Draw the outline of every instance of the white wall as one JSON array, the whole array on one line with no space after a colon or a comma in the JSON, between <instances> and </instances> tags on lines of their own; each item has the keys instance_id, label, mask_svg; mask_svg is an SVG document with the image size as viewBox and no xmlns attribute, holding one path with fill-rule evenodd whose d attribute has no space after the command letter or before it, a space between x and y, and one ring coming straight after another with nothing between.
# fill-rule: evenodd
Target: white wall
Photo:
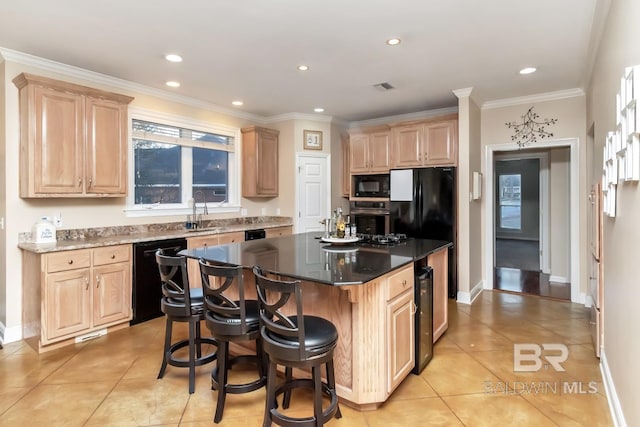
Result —
<instances>
[{"instance_id":1,"label":"white wall","mask_svg":"<svg viewBox=\"0 0 640 427\"><path fill-rule=\"evenodd\" d=\"M621 426L626 419L626 425L633 426L640 425L640 394L638 387L640 376L640 366L637 359L640 354L640 313L637 306L640 299L640 263L637 258L640 253L640 186L636 183L618 184L617 213L616 219L604 218L603 262L604 268L604 334L603 369L614 385L615 393L613 402L617 421ZM625 67L640 64L640 2L636 0L617 0L612 2L592 74L592 78L588 87L587 124L595 129L595 158L600 159L595 163L594 179L601 177L602 148L606 133L616 128L616 94L619 90L620 79Z\"/></svg>"},{"instance_id":2,"label":"white wall","mask_svg":"<svg viewBox=\"0 0 640 427\"><path fill-rule=\"evenodd\" d=\"M551 280L562 281L570 281L570 199L569 195L570 183L570 171L569 167L570 151L567 147L549 150L549 185L551 189L549 196L550 212L549 224L550 228L550 268Z\"/></svg>"}]
</instances>

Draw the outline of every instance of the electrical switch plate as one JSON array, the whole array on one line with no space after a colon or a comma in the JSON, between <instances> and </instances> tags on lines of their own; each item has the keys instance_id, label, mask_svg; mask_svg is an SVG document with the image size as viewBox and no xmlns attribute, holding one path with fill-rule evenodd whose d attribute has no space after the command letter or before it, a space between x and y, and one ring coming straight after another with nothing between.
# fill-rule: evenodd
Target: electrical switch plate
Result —
<instances>
[{"instance_id":1,"label":"electrical switch plate","mask_svg":"<svg viewBox=\"0 0 640 427\"><path fill-rule=\"evenodd\" d=\"M261 215L266 215L266 210L268 210L264 207L262 208L261 209Z\"/></svg>"}]
</instances>

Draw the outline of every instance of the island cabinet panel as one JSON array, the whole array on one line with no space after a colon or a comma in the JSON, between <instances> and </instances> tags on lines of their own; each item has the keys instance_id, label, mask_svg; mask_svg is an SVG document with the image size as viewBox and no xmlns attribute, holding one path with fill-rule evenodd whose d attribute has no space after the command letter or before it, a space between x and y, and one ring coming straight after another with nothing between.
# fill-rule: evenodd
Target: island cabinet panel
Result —
<instances>
[{"instance_id":1,"label":"island cabinet panel","mask_svg":"<svg viewBox=\"0 0 640 427\"><path fill-rule=\"evenodd\" d=\"M435 343L444 333L448 327L448 249L442 249L428 256L427 260L427 264L433 268L433 342Z\"/></svg>"},{"instance_id":2,"label":"island cabinet panel","mask_svg":"<svg viewBox=\"0 0 640 427\"><path fill-rule=\"evenodd\" d=\"M27 198L52 197L125 197L127 189L127 106L134 99L127 96L33 75L22 73L13 80L19 90L20 110L20 197Z\"/></svg>"},{"instance_id":3,"label":"island cabinet panel","mask_svg":"<svg viewBox=\"0 0 640 427\"><path fill-rule=\"evenodd\" d=\"M278 196L278 143L279 131L275 130L253 126L242 129L243 146L242 156L243 160L242 179L242 196L249 198L272 198Z\"/></svg>"},{"instance_id":4,"label":"island cabinet panel","mask_svg":"<svg viewBox=\"0 0 640 427\"><path fill-rule=\"evenodd\" d=\"M341 399L362 410L375 409L384 402L413 368L414 344L413 266L412 264L361 285L333 286L307 281L302 282L303 307L305 314L320 316L331 321L338 328L339 338L334 354L334 363L337 391ZM247 298L255 298L255 284L250 270L246 269L244 274L245 294ZM295 308L288 303L283 310L288 314L295 314ZM300 371L294 374L308 377L310 372ZM236 352L243 352L242 346L232 346Z\"/></svg>"},{"instance_id":5,"label":"island cabinet panel","mask_svg":"<svg viewBox=\"0 0 640 427\"><path fill-rule=\"evenodd\" d=\"M23 307L23 338L40 352L55 348L62 344L72 343L75 337L91 333L103 328L117 328L127 326L132 315L131 304L131 272L132 264L131 245L118 245L106 247L46 253L42 254L27 252L23 252L23 299L25 303Z\"/></svg>"}]
</instances>

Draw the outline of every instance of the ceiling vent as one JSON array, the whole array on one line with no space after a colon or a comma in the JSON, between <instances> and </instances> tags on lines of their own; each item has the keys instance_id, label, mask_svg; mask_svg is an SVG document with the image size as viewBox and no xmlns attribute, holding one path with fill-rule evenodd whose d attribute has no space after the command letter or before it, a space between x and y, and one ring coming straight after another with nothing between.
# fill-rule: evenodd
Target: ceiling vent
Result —
<instances>
[{"instance_id":1,"label":"ceiling vent","mask_svg":"<svg viewBox=\"0 0 640 427\"><path fill-rule=\"evenodd\" d=\"M381 82L383 83L380 83L373 85L373 87L380 91L384 92L390 90L394 89L394 88L390 83L386 82Z\"/></svg>"}]
</instances>

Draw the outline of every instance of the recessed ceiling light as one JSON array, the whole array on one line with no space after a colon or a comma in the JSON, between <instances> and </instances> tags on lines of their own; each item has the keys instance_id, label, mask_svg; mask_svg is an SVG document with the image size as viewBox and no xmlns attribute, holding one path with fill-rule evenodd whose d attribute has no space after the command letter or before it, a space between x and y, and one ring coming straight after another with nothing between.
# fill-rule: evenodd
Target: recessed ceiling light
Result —
<instances>
[{"instance_id":1,"label":"recessed ceiling light","mask_svg":"<svg viewBox=\"0 0 640 427\"><path fill-rule=\"evenodd\" d=\"M324 112L324 108L322 108L318 107L320 108L314 108L314 112L320 113Z\"/></svg>"},{"instance_id":2,"label":"recessed ceiling light","mask_svg":"<svg viewBox=\"0 0 640 427\"><path fill-rule=\"evenodd\" d=\"M391 46L400 44L401 40L398 38L391 38L386 41L386 45L387 44Z\"/></svg>"},{"instance_id":3,"label":"recessed ceiling light","mask_svg":"<svg viewBox=\"0 0 640 427\"><path fill-rule=\"evenodd\" d=\"M534 73L537 69L534 67L527 67L520 70L519 73L524 75L525 74L529 74Z\"/></svg>"},{"instance_id":4,"label":"recessed ceiling light","mask_svg":"<svg viewBox=\"0 0 640 427\"><path fill-rule=\"evenodd\" d=\"M243 101L235 100L237 101L232 101L232 105L237 106L241 106L243 105Z\"/></svg>"},{"instance_id":5,"label":"recessed ceiling light","mask_svg":"<svg viewBox=\"0 0 640 427\"><path fill-rule=\"evenodd\" d=\"M181 56L176 54L169 54L165 56L165 59L168 61L178 63L183 61L181 60L183 60Z\"/></svg>"},{"instance_id":6,"label":"recessed ceiling light","mask_svg":"<svg viewBox=\"0 0 640 427\"><path fill-rule=\"evenodd\" d=\"M174 88L180 87L180 83L176 81L167 81L166 84L168 86Z\"/></svg>"},{"instance_id":7,"label":"recessed ceiling light","mask_svg":"<svg viewBox=\"0 0 640 427\"><path fill-rule=\"evenodd\" d=\"M300 65L296 68L300 71L308 71L310 66L302 64L304 65Z\"/></svg>"}]
</instances>

